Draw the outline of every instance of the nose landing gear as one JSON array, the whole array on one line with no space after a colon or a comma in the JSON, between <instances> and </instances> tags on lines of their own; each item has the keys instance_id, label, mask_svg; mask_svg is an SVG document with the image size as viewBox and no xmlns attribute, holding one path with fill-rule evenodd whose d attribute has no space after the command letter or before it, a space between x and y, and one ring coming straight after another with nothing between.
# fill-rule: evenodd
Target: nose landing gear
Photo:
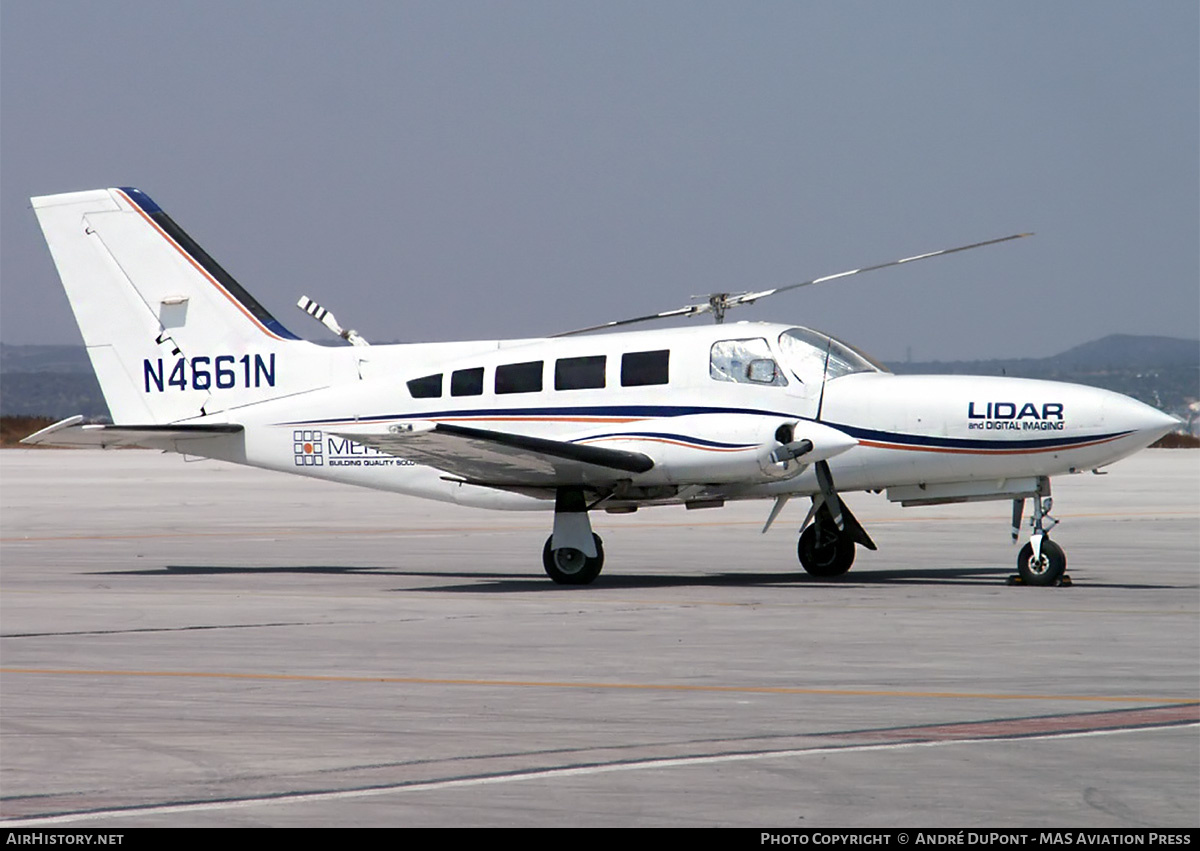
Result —
<instances>
[{"instance_id":1,"label":"nose landing gear","mask_svg":"<svg viewBox=\"0 0 1200 851\"><path fill-rule=\"evenodd\" d=\"M1071 585L1070 578L1065 574L1066 558L1064 550L1047 536L1049 531L1059 522L1048 514L1052 506L1048 477L1038 481L1038 494L1032 498L1033 515L1031 519L1032 531L1030 540L1021 548L1017 560L1018 576L1010 578L1010 584L1024 584L1036 586ZM1020 520L1025 498L1014 499L1013 516L1014 542L1019 532Z\"/></svg>"},{"instance_id":2,"label":"nose landing gear","mask_svg":"<svg viewBox=\"0 0 1200 851\"><path fill-rule=\"evenodd\" d=\"M1022 548L1016 561L1020 578L1024 584L1039 586L1063 584L1066 565L1065 553L1061 547L1047 537L1043 537L1040 546L1040 550L1035 556L1033 544L1027 542Z\"/></svg>"}]
</instances>

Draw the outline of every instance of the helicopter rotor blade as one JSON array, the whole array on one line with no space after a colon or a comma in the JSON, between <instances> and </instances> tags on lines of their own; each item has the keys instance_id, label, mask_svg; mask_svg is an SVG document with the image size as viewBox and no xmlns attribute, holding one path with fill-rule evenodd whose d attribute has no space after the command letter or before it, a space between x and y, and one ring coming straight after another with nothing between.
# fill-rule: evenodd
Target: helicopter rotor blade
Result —
<instances>
[{"instance_id":1,"label":"helicopter rotor blade","mask_svg":"<svg viewBox=\"0 0 1200 851\"><path fill-rule=\"evenodd\" d=\"M728 308L752 304L760 299L799 288L940 256L1009 241L1033 235L1032 233L1020 233L1004 237L926 253L878 264L837 273L761 291L737 293L713 293L708 296L706 301L663 312L620 320L551 335L556 338L677 316L693 316L711 312L719 324Z\"/></svg>"},{"instance_id":2,"label":"helicopter rotor blade","mask_svg":"<svg viewBox=\"0 0 1200 851\"><path fill-rule=\"evenodd\" d=\"M612 321L589 327L548 335L552 337L563 337L653 320L668 318L674 316L691 316L712 311L712 306L707 303L687 305L685 307L653 314L620 320Z\"/></svg>"},{"instance_id":3,"label":"helicopter rotor blade","mask_svg":"<svg viewBox=\"0 0 1200 851\"><path fill-rule=\"evenodd\" d=\"M757 300L768 296L816 284L913 262L1013 240L1034 235L1030 233L1021 233L1004 237L952 248L929 252L888 262L846 271L801 282L761 291L746 293L732 297L726 303L727 307L753 303Z\"/></svg>"}]
</instances>

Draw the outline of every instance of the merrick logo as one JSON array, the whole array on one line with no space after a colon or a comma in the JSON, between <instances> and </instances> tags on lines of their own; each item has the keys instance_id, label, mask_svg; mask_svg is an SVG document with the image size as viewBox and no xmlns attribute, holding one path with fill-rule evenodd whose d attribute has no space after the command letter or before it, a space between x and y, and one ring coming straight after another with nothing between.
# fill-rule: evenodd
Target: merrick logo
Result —
<instances>
[{"instance_id":1,"label":"merrick logo","mask_svg":"<svg viewBox=\"0 0 1200 851\"><path fill-rule=\"evenodd\" d=\"M323 466L324 462L322 439L322 432L318 430L294 430L294 450L296 466Z\"/></svg>"},{"instance_id":2,"label":"merrick logo","mask_svg":"<svg viewBox=\"0 0 1200 851\"><path fill-rule=\"evenodd\" d=\"M394 457L373 447L361 444L346 438L329 436L328 443L329 466L380 467L403 466L413 466L413 461Z\"/></svg>"}]
</instances>

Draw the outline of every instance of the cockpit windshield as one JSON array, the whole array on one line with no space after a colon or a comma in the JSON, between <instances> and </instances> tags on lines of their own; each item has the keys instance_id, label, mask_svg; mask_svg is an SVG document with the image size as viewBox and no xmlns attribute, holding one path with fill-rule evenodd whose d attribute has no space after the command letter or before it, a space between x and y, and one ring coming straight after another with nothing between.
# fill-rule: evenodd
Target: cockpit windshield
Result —
<instances>
[{"instance_id":1,"label":"cockpit windshield","mask_svg":"<svg viewBox=\"0 0 1200 851\"><path fill-rule=\"evenodd\" d=\"M863 372L888 372L885 368L858 350L832 337L810 329L797 327L780 334L779 345L784 366L802 383L811 385L820 383L828 362L828 379L832 380L845 375Z\"/></svg>"}]
</instances>

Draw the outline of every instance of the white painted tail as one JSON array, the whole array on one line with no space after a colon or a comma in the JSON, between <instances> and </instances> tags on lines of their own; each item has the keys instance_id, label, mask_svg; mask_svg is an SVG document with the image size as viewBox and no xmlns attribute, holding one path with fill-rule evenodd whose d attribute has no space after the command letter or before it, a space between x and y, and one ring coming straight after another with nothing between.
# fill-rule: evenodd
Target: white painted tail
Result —
<instances>
[{"instance_id":1,"label":"white painted tail","mask_svg":"<svg viewBox=\"0 0 1200 851\"><path fill-rule=\"evenodd\" d=\"M316 346L292 335L144 193L131 187L36 197L31 200L83 336L94 369L115 423L173 423L326 386L339 350Z\"/></svg>"}]
</instances>

